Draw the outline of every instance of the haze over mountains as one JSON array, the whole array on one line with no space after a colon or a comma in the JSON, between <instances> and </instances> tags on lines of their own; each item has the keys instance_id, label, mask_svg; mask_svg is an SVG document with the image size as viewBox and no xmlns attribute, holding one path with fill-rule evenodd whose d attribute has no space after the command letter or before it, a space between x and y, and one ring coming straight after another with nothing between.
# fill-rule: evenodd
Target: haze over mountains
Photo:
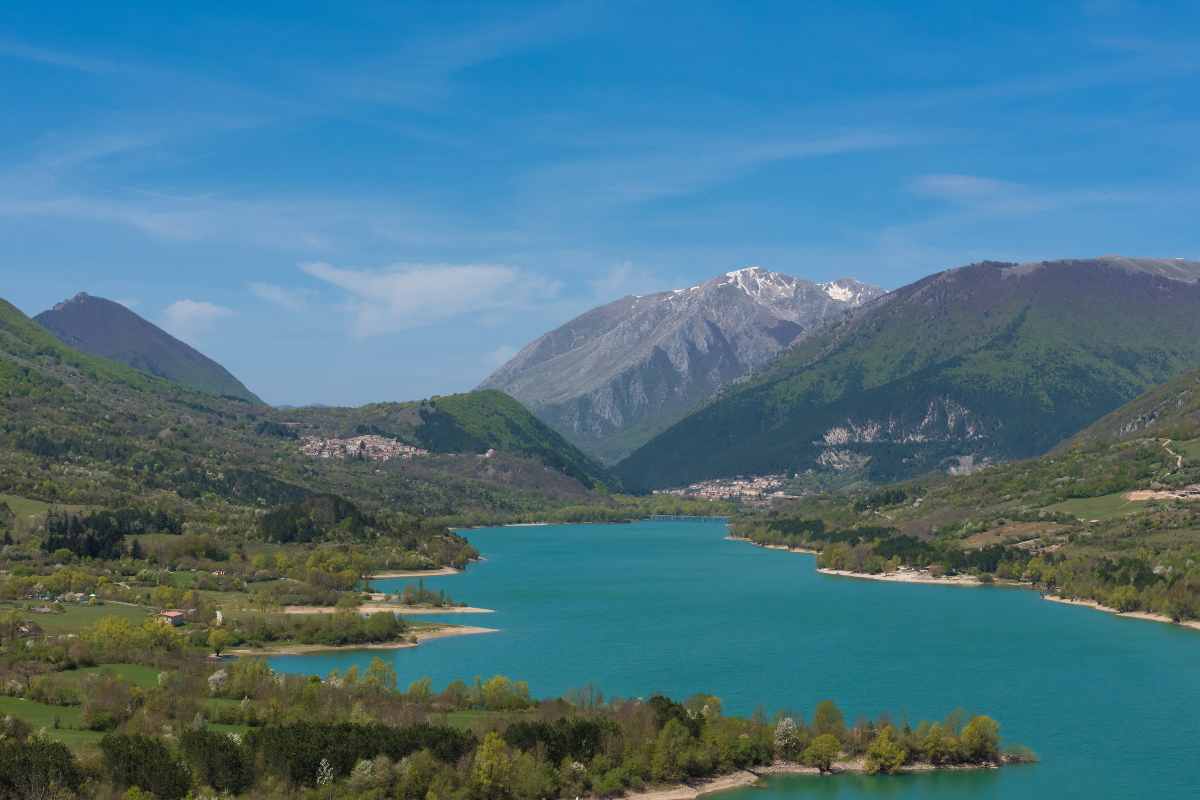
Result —
<instances>
[{"instance_id":1,"label":"haze over mountains","mask_svg":"<svg viewBox=\"0 0 1200 800\"><path fill-rule=\"evenodd\" d=\"M648 442L617 467L627 486L641 488L680 485L705 478L807 470L854 474L875 481L893 480L933 470L965 470L989 461L1038 455L1149 388L1200 364L1200 262L1107 257L1022 264L982 263L938 273L891 293L888 298L805 338L766 369Z\"/></svg>"},{"instance_id":2,"label":"haze over mountains","mask_svg":"<svg viewBox=\"0 0 1200 800\"><path fill-rule=\"evenodd\" d=\"M224 367L151 323L119 303L82 292L33 318L66 344L89 354L121 362L144 372L213 394L242 398L257 403L262 402Z\"/></svg>"},{"instance_id":3,"label":"haze over mountains","mask_svg":"<svg viewBox=\"0 0 1200 800\"><path fill-rule=\"evenodd\" d=\"M618 460L728 385L761 367L804 335L883 295L883 290L848 278L820 284L757 267L749 267L724 274L693 287L643 296L628 296L590 311L531 342L481 385L507 392L581 448L608 462Z\"/></svg>"}]
</instances>

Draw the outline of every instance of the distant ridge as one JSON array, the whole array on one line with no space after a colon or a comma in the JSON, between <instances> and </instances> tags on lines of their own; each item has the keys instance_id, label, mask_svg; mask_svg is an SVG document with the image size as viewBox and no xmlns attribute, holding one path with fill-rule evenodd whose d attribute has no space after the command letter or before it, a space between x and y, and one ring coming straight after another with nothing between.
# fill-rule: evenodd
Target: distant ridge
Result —
<instances>
[{"instance_id":1,"label":"distant ridge","mask_svg":"<svg viewBox=\"0 0 1200 800\"><path fill-rule=\"evenodd\" d=\"M211 394L235 397L256 403L263 402L221 365L151 323L119 303L82 292L36 316L35 320L67 345L89 354L117 361L153 375Z\"/></svg>"},{"instance_id":2,"label":"distant ridge","mask_svg":"<svg viewBox=\"0 0 1200 800\"><path fill-rule=\"evenodd\" d=\"M897 290L846 319L806 337L761 372L652 439L617 467L618 475L633 489L675 486L709 478L812 470L818 476L886 482L935 470L968 471L991 462L1040 455L1146 390L1200 365L1200 261L1107 256L1020 264L985 262L939 272Z\"/></svg>"},{"instance_id":3,"label":"distant ridge","mask_svg":"<svg viewBox=\"0 0 1200 800\"><path fill-rule=\"evenodd\" d=\"M483 383L481 388L498 388L521 401L543 420L581 448L605 461L616 461L728 385L760 367L804 335L883 295L883 290L848 278L820 284L754 266L728 272L695 286L643 296L629 296L594 309L531 342Z\"/></svg>"}]
</instances>

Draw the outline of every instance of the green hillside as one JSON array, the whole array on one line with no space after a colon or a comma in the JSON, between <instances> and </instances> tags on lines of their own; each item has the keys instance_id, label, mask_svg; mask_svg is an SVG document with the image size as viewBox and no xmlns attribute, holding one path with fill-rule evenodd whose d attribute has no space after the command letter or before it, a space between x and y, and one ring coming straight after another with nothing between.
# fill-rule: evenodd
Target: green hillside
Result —
<instances>
[{"instance_id":1,"label":"green hillside","mask_svg":"<svg viewBox=\"0 0 1200 800\"><path fill-rule=\"evenodd\" d=\"M221 365L147 321L121 304L82 293L38 315L35 320L69 346L84 352L122 363L140 370L208 393L234 397L257 403L262 402Z\"/></svg>"},{"instance_id":2,"label":"green hillside","mask_svg":"<svg viewBox=\"0 0 1200 800\"><path fill-rule=\"evenodd\" d=\"M1145 610L1179 619L1200 618L1200 373L1198 369L1156 388L1111 413L1042 457L994 466L965 477L935 476L856 494L827 495L778 505L769 512L745 515L735 522L735 531L761 542L824 548L823 564L875 573L901 564L1033 582L1054 593L1094 600L1124 610Z\"/></svg>"},{"instance_id":3,"label":"green hillside","mask_svg":"<svg viewBox=\"0 0 1200 800\"><path fill-rule=\"evenodd\" d=\"M1200 264L1123 259L1116 258L1023 265L984 263L940 273L898 290L847 321L804 340L764 372L736 386L648 443L616 468L627 485L644 488L680 485L706 478L745 474L830 470L829 463L860 472L865 479L882 482L967 464L1028 457L1044 452L1143 391L1200 363Z\"/></svg>"},{"instance_id":4,"label":"green hillside","mask_svg":"<svg viewBox=\"0 0 1200 800\"><path fill-rule=\"evenodd\" d=\"M265 507L294 502L311 495L333 493L369 507L426 515L479 511L517 513L550 506L595 501L591 488L612 482L603 470L499 392L484 392L413 403L384 404L362 408L277 410L235 398L200 392L70 348L12 306L0 300L0 493L54 503L116 507L134 498L157 495L200 501L210 498L242 506ZM301 452L302 437L346 437L374 432L435 451L426 457L378 462L351 458L314 458ZM491 447L498 451L491 459L479 457Z\"/></svg>"}]
</instances>

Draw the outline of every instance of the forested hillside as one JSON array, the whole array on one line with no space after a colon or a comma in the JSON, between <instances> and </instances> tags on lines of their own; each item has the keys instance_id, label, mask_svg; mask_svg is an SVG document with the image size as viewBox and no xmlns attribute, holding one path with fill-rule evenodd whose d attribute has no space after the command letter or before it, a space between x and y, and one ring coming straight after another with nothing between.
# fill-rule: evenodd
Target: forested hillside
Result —
<instances>
[{"instance_id":1,"label":"forested hillside","mask_svg":"<svg viewBox=\"0 0 1200 800\"><path fill-rule=\"evenodd\" d=\"M745 515L735 522L735 531L763 543L823 548L822 565L875 574L907 566L930 570L936 575L957 573L1030 582L1049 592L1096 601L1122 611L1147 611L1178 620L1200 619L1200 371L1192 371L1135 399L1040 458L993 466L970 476L928 478L849 495L829 495L778 504L769 512Z\"/></svg>"},{"instance_id":2,"label":"forested hillside","mask_svg":"<svg viewBox=\"0 0 1200 800\"><path fill-rule=\"evenodd\" d=\"M593 488L612 483L607 473L501 393L491 392L353 409L324 408L283 411L235 398L197 391L70 348L5 302L0 310L0 491L55 502L116 506L133 497L159 492L195 499L212 496L234 504L267 507L330 491L369 506L387 506L418 514L447 514L468 511L517 512L594 500ZM373 460L357 457L316 458L302 449L306 439L356 437L381 434L384 441L430 451L418 458Z\"/></svg>"},{"instance_id":3,"label":"forested hillside","mask_svg":"<svg viewBox=\"0 0 1200 800\"><path fill-rule=\"evenodd\" d=\"M262 402L221 365L146 320L121 304L102 298L81 293L36 316L35 320L69 346L90 354L120 362L145 372L212 394L232 396L257 403Z\"/></svg>"},{"instance_id":4,"label":"forested hillside","mask_svg":"<svg viewBox=\"0 0 1200 800\"><path fill-rule=\"evenodd\" d=\"M675 425L630 456L616 471L633 487L675 486L710 477L804 471L842 473L881 483L935 470L968 471L982 464L1040 454L1149 388L1200 364L1200 262L1106 258L1026 264L983 263L940 273L893 292L886 301L868 306L849 320L805 338L773 366Z\"/></svg>"}]
</instances>

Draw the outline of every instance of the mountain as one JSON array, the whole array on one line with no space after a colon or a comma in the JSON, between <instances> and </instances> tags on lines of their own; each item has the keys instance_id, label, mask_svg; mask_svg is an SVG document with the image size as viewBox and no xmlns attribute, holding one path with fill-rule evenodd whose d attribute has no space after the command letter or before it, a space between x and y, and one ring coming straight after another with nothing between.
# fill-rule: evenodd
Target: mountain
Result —
<instances>
[{"instance_id":1,"label":"mountain","mask_svg":"<svg viewBox=\"0 0 1200 800\"><path fill-rule=\"evenodd\" d=\"M7 302L0 300L0 492L52 502L109 507L143 497L163 495L201 503L216 502L258 508L294 503L314 495L337 494L369 509L386 508L411 514L522 513L541 508L597 502L617 484L610 474L504 394L491 391L353 408L315 407L283 411L234 397L202 392L69 347Z\"/></svg>"},{"instance_id":2,"label":"mountain","mask_svg":"<svg viewBox=\"0 0 1200 800\"><path fill-rule=\"evenodd\" d=\"M78 294L33 318L66 344L83 352L121 362L137 369L211 394L231 396L257 403L262 402L222 366L118 303L83 293Z\"/></svg>"},{"instance_id":3,"label":"mountain","mask_svg":"<svg viewBox=\"0 0 1200 800\"><path fill-rule=\"evenodd\" d=\"M1021 264L986 262L938 273L889 294L887 301L867 305L847 319L806 337L755 378L736 386L644 445L616 468L628 486L645 488L678 485L713 477L784 472L851 473L876 482L894 480L932 470L967 471L989 462L1039 455L1148 388L1200 364L1200 262L1106 257Z\"/></svg>"},{"instance_id":4,"label":"mountain","mask_svg":"<svg viewBox=\"0 0 1200 800\"><path fill-rule=\"evenodd\" d=\"M740 269L689 288L643 296L629 296L590 311L530 343L481 385L507 392L533 410L536 415L585 450L606 461L616 461L726 386L761 366L805 334L882 295L883 290L848 279L818 284L756 267Z\"/></svg>"}]
</instances>

